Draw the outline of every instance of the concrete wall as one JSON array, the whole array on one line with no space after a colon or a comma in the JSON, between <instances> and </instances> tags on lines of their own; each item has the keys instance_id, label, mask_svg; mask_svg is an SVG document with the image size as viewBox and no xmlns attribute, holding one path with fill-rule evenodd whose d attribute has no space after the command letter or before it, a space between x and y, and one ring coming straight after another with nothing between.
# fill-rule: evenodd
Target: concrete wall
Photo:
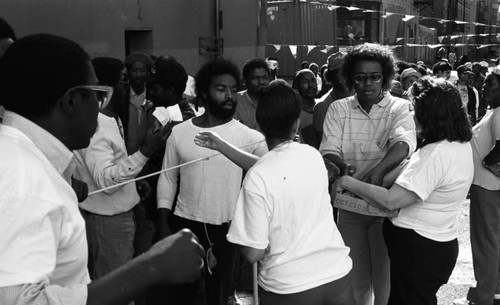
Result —
<instances>
[{"instance_id":1,"label":"concrete wall","mask_svg":"<svg viewBox=\"0 0 500 305\"><path fill-rule=\"evenodd\" d=\"M126 51L125 30L130 31L134 37L131 50L141 49L155 55L169 54L175 56L186 68L190 74L194 74L200 65L214 55L199 55L199 37L213 37L215 32L214 19L214 0L1 0L0 5L0 15L11 23L19 37L29 34L44 32L60 35L78 41L92 56L101 55L124 58ZM224 56L233 59L240 66L250 57L264 57L265 45L265 18L266 0L219 0L222 13L222 23L221 36L224 40Z\"/></svg>"}]
</instances>

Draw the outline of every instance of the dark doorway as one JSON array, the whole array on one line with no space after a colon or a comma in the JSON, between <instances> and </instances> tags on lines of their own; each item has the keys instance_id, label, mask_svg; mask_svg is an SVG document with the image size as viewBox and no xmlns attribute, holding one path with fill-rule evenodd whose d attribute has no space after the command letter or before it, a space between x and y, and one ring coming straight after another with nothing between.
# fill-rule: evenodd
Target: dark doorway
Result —
<instances>
[{"instance_id":1,"label":"dark doorway","mask_svg":"<svg viewBox=\"0 0 500 305\"><path fill-rule=\"evenodd\" d=\"M125 29L125 48L126 56L133 52L144 52L152 55L153 47L153 37L152 30L148 29Z\"/></svg>"}]
</instances>

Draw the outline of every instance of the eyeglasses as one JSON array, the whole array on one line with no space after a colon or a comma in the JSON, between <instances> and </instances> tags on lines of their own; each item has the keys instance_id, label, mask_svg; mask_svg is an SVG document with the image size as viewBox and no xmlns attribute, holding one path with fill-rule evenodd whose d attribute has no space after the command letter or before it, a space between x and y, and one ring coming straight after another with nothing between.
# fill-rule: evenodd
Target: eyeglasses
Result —
<instances>
[{"instance_id":1,"label":"eyeglasses","mask_svg":"<svg viewBox=\"0 0 500 305\"><path fill-rule=\"evenodd\" d=\"M66 95L73 91L78 90L90 90L95 92L96 94L97 99L99 103L99 109L101 110L105 108L106 108L110 101L113 94L113 88L109 86L95 85L79 85L81 86L76 86L71 88L66 91Z\"/></svg>"},{"instance_id":2,"label":"eyeglasses","mask_svg":"<svg viewBox=\"0 0 500 305\"><path fill-rule=\"evenodd\" d=\"M356 74L353 79L356 84L365 84L368 79L373 83L379 83L382 81L383 77L381 74L369 74L371 75L363 74Z\"/></svg>"}]
</instances>

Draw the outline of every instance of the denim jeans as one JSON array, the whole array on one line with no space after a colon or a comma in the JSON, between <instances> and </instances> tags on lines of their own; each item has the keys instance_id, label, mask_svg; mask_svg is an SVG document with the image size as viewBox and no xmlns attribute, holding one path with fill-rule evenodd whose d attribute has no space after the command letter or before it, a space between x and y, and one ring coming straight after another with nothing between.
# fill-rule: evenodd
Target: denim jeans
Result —
<instances>
[{"instance_id":1,"label":"denim jeans","mask_svg":"<svg viewBox=\"0 0 500 305\"><path fill-rule=\"evenodd\" d=\"M500 195L500 191L491 191L476 185L472 185L470 191L471 195L470 208L470 234L474 273L477 282L476 291L477 299L473 301L478 305L492 305L494 294L500 294Z\"/></svg>"},{"instance_id":2,"label":"denim jeans","mask_svg":"<svg viewBox=\"0 0 500 305\"><path fill-rule=\"evenodd\" d=\"M87 238L89 249L89 272L92 280L94 280L103 276L123 265L132 259L134 252L134 243L135 225L132 211L112 216L107 216L99 215L81 210L86 223Z\"/></svg>"},{"instance_id":3,"label":"denim jeans","mask_svg":"<svg viewBox=\"0 0 500 305\"><path fill-rule=\"evenodd\" d=\"M355 300L357 305L386 305L389 297L390 287L390 277L389 260L386 246L384 241L382 229L383 222L385 218L365 215L351 212L345 210L339 209L338 228L346 245L350 248L350 256L353 262L353 268L350 273L353 292Z\"/></svg>"}]
</instances>

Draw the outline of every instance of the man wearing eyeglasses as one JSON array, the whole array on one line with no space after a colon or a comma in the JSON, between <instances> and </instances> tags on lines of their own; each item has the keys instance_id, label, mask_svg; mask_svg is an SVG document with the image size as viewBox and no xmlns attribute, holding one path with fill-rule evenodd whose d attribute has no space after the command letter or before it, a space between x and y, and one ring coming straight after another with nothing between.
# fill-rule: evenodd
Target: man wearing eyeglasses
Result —
<instances>
[{"instance_id":1,"label":"man wearing eyeglasses","mask_svg":"<svg viewBox=\"0 0 500 305\"><path fill-rule=\"evenodd\" d=\"M0 97L6 109L4 120L0 130L0 233L0 304L46 305L79 304L126 304L153 284L172 284L188 282L197 278L203 265L204 252L191 232L186 230L157 243L149 252L102 278L90 283L87 267L87 250L85 223L78 209L78 201L69 181L73 172L72 151L87 147L97 127L98 110L109 101L110 88L98 86L98 81L88 55L75 43L64 38L46 34L37 34L24 37L13 43L0 59ZM43 70L44 77L39 77Z\"/></svg>"}]
</instances>

